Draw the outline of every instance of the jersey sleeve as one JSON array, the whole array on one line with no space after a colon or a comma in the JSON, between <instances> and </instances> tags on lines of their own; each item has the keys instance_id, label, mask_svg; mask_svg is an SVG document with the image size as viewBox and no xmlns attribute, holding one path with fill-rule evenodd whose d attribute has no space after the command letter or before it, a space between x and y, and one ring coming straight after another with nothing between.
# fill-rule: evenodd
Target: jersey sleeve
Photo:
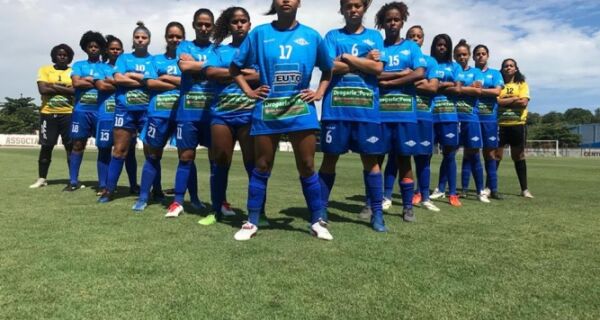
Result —
<instances>
[{"instance_id":1,"label":"jersey sleeve","mask_svg":"<svg viewBox=\"0 0 600 320\"><path fill-rule=\"evenodd\" d=\"M330 54L327 47L326 42L322 39L320 35L317 35L317 55L316 64L319 69L323 72L331 71L333 68L333 62L334 58L331 58Z\"/></svg>"},{"instance_id":2,"label":"jersey sleeve","mask_svg":"<svg viewBox=\"0 0 600 320\"><path fill-rule=\"evenodd\" d=\"M190 42L184 41L177 46L176 52L176 56L179 61L179 59L180 55L185 54L189 54L189 47L188 49L189 43Z\"/></svg>"},{"instance_id":3,"label":"jersey sleeve","mask_svg":"<svg viewBox=\"0 0 600 320\"><path fill-rule=\"evenodd\" d=\"M84 77L83 76L82 63L78 61L79 62L74 63L72 67L71 77L72 76Z\"/></svg>"},{"instance_id":4,"label":"jersey sleeve","mask_svg":"<svg viewBox=\"0 0 600 320\"><path fill-rule=\"evenodd\" d=\"M427 71L426 78L429 79L439 79L439 80L443 79L443 73L440 73L438 69L440 67L434 59L429 59L427 66Z\"/></svg>"},{"instance_id":5,"label":"jersey sleeve","mask_svg":"<svg viewBox=\"0 0 600 320\"><path fill-rule=\"evenodd\" d=\"M202 67L202 69L206 69L210 67L217 68L223 67L223 63L219 53L219 48L214 49L214 54L210 54L207 58Z\"/></svg>"},{"instance_id":6,"label":"jersey sleeve","mask_svg":"<svg viewBox=\"0 0 600 320\"><path fill-rule=\"evenodd\" d=\"M37 78L37 82L49 82L48 69L47 67L40 67L38 70Z\"/></svg>"},{"instance_id":7,"label":"jersey sleeve","mask_svg":"<svg viewBox=\"0 0 600 320\"><path fill-rule=\"evenodd\" d=\"M327 33L323 42L323 46L326 54L327 54L329 60L334 61L337 57L336 47L335 40L334 31L332 30Z\"/></svg>"},{"instance_id":8,"label":"jersey sleeve","mask_svg":"<svg viewBox=\"0 0 600 320\"><path fill-rule=\"evenodd\" d=\"M505 84L502 76L500 72L496 71L493 74L493 86L503 88Z\"/></svg>"},{"instance_id":9,"label":"jersey sleeve","mask_svg":"<svg viewBox=\"0 0 600 320\"><path fill-rule=\"evenodd\" d=\"M485 82L485 78L483 73L477 68L473 68L475 71L474 79L473 83L478 82L483 86L484 82Z\"/></svg>"},{"instance_id":10,"label":"jersey sleeve","mask_svg":"<svg viewBox=\"0 0 600 320\"><path fill-rule=\"evenodd\" d=\"M113 70L113 76L117 73L125 74L127 71L127 67L124 55L122 55L118 57L116 63L115 62L115 67Z\"/></svg>"},{"instance_id":11,"label":"jersey sleeve","mask_svg":"<svg viewBox=\"0 0 600 320\"><path fill-rule=\"evenodd\" d=\"M374 49L378 50L381 53L383 53L385 49L384 44L383 38L379 32L375 32L375 44ZM380 61L384 64L384 68L388 63L388 56L384 54L380 54Z\"/></svg>"},{"instance_id":12,"label":"jersey sleeve","mask_svg":"<svg viewBox=\"0 0 600 320\"><path fill-rule=\"evenodd\" d=\"M453 66L452 72L453 80L456 82L462 82L464 85L464 76L462 68L457 64L459 63L452 63L452 68Z\"/></svg>"},{"instance_id":13,"label":"jersey sleeve","mask_svg":"<svg viewBox=\"0 0 600 320\"><path fill-rule=\"evenodd\" d=\"M419 68L426 68L427 66L427 61L421 50L418 46L418 45L415 44L411 46L411 54L412 60L413 70Z\"/></svg>"},{"instance_id":14,"label":"jersey sleeve","mask_svg":"<svg viewBox=\"0 0 600 320\"><path fill-rule=\"evenodd\" d=\"M244 40L240 46L238 51L232 60L232 64L235 64L238 68L242 68L255 65L257 63L256 54L256 45L258 34L257 30L253 30Z\"/></svg>"},{"instance_id":15,"label":"jersey sleeve","mask_svg":"<svg viewBox=\"0 0 600 320\"><path fill-rule=\"evenodd\" d=\"M159 75L158 74L158 60L156 56L152 58L152 63L148 64L148 68L147 69L144 73L144 78L147 79L157 79Z\"/></svg>"},{"instance_id":16,"label":"jersey sleeve","mask_svg":"<svg viewBox=\"0 0 600 320\"><path fill-rule=\"evenodd\" d=\"M519 84L519 98L526 98L530 100L530 93L528 84L525 82L521 82L523 83Z\"/></svg>"}]
</instances>

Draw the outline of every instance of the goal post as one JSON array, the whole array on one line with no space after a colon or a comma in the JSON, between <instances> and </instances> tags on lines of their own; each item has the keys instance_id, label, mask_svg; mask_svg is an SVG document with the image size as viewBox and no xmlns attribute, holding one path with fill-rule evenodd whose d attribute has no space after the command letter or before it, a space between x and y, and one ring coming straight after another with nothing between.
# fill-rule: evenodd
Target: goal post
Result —
<instances>
[{"instance_id":1,"label":"goal post","mask_svg":"<svg viewBox=\"0 0 600 320\"><path fill-rule=\"evenodd\" d=\"M525 152L527 156L541 156L559 157L560 155L559 140L527 140L526 145Z\"/></svg>"}]
</instances>

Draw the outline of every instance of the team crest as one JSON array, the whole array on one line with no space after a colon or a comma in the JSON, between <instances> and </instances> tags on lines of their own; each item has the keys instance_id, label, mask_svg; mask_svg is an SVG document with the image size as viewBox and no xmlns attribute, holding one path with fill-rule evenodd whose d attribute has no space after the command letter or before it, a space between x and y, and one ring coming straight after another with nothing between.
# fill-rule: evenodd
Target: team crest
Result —
<instances>
[{"instance_id":1,"label":"team crest","mask_svg":"<svg viewBox=\"0 0 600 320\"><path fill-rule=\"evenodd\" d=\"M295 43L302 46L306 46L310 44L308 41L303 38L299 38L294 41Z\"/></svg>"},{"instance_id":2,"label":"team crest","mask_svg":"<svg viewBox=\"0 0 600 320\"><path fill-rule=\"evenodd\" d=\"M410 55L410 50L402 50L400 53L403 55L407 56Z\"/></svg>"},{"instance_id":3,"label":"team crest","mask_svg":"<svg viewBox=\"0 0 600 320\"><path fill-rule=\"evenodd\" d=\"M370 46L374 46L375 44L372 40L368 39L364 39L366 40L363 40L363 44L364 43Z\"/></svg>"}]
</instances>

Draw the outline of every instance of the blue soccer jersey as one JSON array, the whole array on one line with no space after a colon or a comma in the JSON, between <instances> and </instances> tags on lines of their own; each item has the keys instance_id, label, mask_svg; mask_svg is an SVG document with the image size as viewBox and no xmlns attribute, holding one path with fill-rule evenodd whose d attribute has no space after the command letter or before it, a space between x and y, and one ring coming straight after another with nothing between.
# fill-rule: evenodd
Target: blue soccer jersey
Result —
<instances>
[{"instance_id":1,"label":"blue soccer jersey","mask_svg":"<svg viewBox=\"0 0 600 320\"><path fill-rule=\"evenodd\" d=\"M428 121L433 121L433 115L432 113L434 105L433 100L433 95L422 93L417 93L415 97L416 103L416 108L417 120ZM443 78L444 74L439 68L437 61L431 56L424 55L427 64L426 68L425 77L427 80L436 79L440 80Z\"/></svg>"},{"instance_id":2,"label":"blue soccer jersey","mask_svg":"<svg viewBox=\"0 0 600 320\"><path fill-rule=\"evenodd\" d=\"M391 88L380 88L380 116L382 122L404 122L415 123L417 122L415 93L417 92L413 83L403 86ZM406 69L415 70L419 68L425 68L427 65L427 61L424 57L419 46L411 41L404 40L398 44L392 45L385 47L384 52L388 62L383 72L400 72Z\"/></svg>"},{"instance_id":3,"label":"blue soccer jersey","mask_svg":"<svg viewBox=\"0 0 600 320\"><path fill-rule=\"evenodd\" d=\"M237 84L234 82L227 85L216 83L215 95L216 97L211 105L211 111L213 115L222 119L234 119L252 114L256 101L247 97ZM205 63L204 68L214 67L219 68L224 68L228 69L239 49L230 44L217 47L215 50L216 54Z\"/></svg>"},{"instance_id":4,"label":"blue soccer jersey","mask_svg":"<svg viewBox=\"0 0 600 320\"><path fill-rule=\"evenodd\" d=\"M458 119L456 107L456 97L452 96L447 96L441 93L434 95L433 118L434 122L458 122ZM440 82L457 82L460 74L462 71L460 65L454 62L438 63L438 70L440 78Z\"/></svg>"},{"instance_id":5,"label":"blue soccer jersey","mask_svg":"<svg viewBox=\"0 0 600 320\"><path fill-rule=\"evenodd\" d=\"M178 88L166 91L158 92L150 90L150 102L148 110L148 116L153 117L168 118L174 115L177 109L180 91ZM178 65L178 58L168 58L165 54L161 54L154 56L152 72L148 77L149 78L156 79L163 75L169 75L179 77L182 75Z\"/></svg>"},{"instance_id":6,"label":"blue soccer jersey","mask_svg":"<svg viewBox=\"0 0 600 320\"><path fill-rule=\"evenodd\" d=\"M470 122L479 121L478 113L478 104L479 98L465 95L461 95L457 97L457 109L458 117L459 121L464 122ZM472 67L467 67L467 69L462 71L459 75L458 79L464 87L468 87L478 82L482 87L483 85L484 79L483 75L479 69Z\"/></svg>"},{"instance_id":7,"label":"blue soccer jersey","mask_svg":"<svg viewBox=\"0 0 600 320\"><path fill-rule=\"evenodd\" d=\"M498 104L496 97L480 97L478 106L479 112L479 122L497 122L498 120L497 116ZM499 71L494 69L487 68L482 72L484 79L483 88L488 89L499 87L504 87L504 83L502 75Z\"/></svg>"},{"instance_id":8,"label":"blue soccer jersey","mask_svg":"<svg viewBox=\"0 0 600 320\"><path fill-rule=\"evenodd\" d=\"M199 73L195 74L186 72L182 74L180 97L176 118L178 122L184 122L195 121L208 122L210 118L210 107L215 95L215 85L213 81L208 81L205 76ZM177 57L183 54L187 54L193 57L197 61L205 62L211 58L215 53L213 44L201 47L196 45L193 41L183 41L178 45L177 52Z\"/></svg>"},{"instance_id":9,"label":"blue soccer jersey","mask_svg":"<svg viewBox=\"0 0 600 320\"><path fill-rule=\"evenodd\" d=\"M298 23L294 28L286 30L278 30L271 24L265 24L257 27L249 34L242 44L238 53L231 62L240 68L257 66L259 71L261 84L270 86L269 96L265 99L256 103L253 114L251 134L256 135L273 134L314 129L319 127L314 103L306 103L300 99L301 91L309 88L313 69L316 65L324 72L330 72L333 67L333 62L328 56L322 39L318 32L313 29Z\"/></svg>"},{"instance_id":10,"label":"blue soccer jersey","mask_svg":"<svg viewBox=\"0 0 600 320\"><path fill-rule=\"evenodd\" d=\"M110 92L98 91L98 121L109 120L114 121L114 115L116 104L115 96L115 92ZM115 66L105 63L104 63L97 76L96 80L112 79L115 68Z\"/></svg>"},{"instance_id":11,"label":"blue soccer jersey","mask_svg":"<svg viewBox=\"0 0 600 320\"><path fill-rule=\"evenodd\" d=\"M98 90L95 88L84 89L80 88L75 88L75 111L92 112L98 112ZM81 78L91 77L94 79L98 78L103 69L103 62L91 62L87 60L78 61L73 64L71 75L80 77Z\"/></svg>"},{"instance_id":12,"label":"blue soccer jersey","mask_svg":"<svg viewBox=\"0 0 600 320\"><path fill-rule=\"evenodd\" d=\"M338 120L380 123L379 108L379 89L377 76L356 72L343 75L334 75L324 97L322 112L322 120ZM325 43L330 61L344 54L351 54L358 57L366 57L371 50L378 50L384 52L382 36L378 31L366 28L359 34L348 34L342 29L335 29L328 32L325 38ZM387 59L383 53L381 59L385 67Z\"/></svg>"},{"instance_id":13,"label":"blue soccer jersey","mask_svg":"<svg viewBox=\"0 0 600 320\"><path fill-rule=\"evenodd\" d=\"M117 108L122 110L131 111L142 111L147 110L149 104L150 98L147 88L143 87L139 87L133 88L121 86L117 86L116 95ZM123 74L130 73L138 73L143 74L144 77L148 77L152 73L153 64L152 66L153 57L149 54L144 57L138 57L131 53L124 53L117 58L114 74L119 73Z\"/></svg>"}]
</instances>

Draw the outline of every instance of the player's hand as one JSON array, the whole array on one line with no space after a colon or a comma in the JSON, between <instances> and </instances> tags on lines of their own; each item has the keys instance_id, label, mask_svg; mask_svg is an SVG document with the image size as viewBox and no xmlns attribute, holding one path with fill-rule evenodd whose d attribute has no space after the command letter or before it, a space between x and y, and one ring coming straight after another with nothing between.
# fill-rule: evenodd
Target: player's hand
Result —
<instances>
[{"instance_id":1,"label":"player's hand","mask_svg":"<svg viewBox=\"0 0 600 320\"><path fill-rule=\"evenodd\" d=\"M379 50L375 49L373 50L372 50L367 54L366 58L371 60L379 62L381 58L381 54Z\"/></svg>"},{"instance_id":2,"label":"player's hand","mask_svg":"<svg viewBox=\"0 0 600 320\"><path fill-rule=\"evenodd\" d=\"M305 89L300 92L300 99L307 103L311 103L313 102L322 100L323 96L323 95L310 89Z\"/></svg>"},{"instance_id":3,"label":"player's hand","mask_svg":"<svg viewBox=\"0 0 600 320\"><path fill-rule=\"evenodd\" d=\"M183 61L194 61L194 58L189 54L181 54L179 57L180 60Z\"/></svg>"},{"instance_id":4,"label":"player's hand","mask_svg":"<svg viewBox=\"0 0 600 320\"><path fill-rule=\"evenodd\" d=\"M482 86L481 82L477 81L475 82L474 82L471 86L475 88L482 88Z\"/></svg>"},{"instance_id":5,"label":"player's hand","mask_svg":"<svg viewBox=\"0 0 600 320\"><path fill-rule=\"evenodd\" d=\"M414 86L420 86L426 83L427 81L426 79L422 79L417 81L414 83Z\"/></svg>"},{"instance_id":6,"label":"player's hand","mask_svg":"<svg viewBox=\"0 0 600 320\"><path fill-rule=\"evenodd\" d=\"M255 89L245 93L247 97L252 99L259 100L263 100L267 98L270 92L270 87L266 85L261 85L261 86Z\"/></svg>"}]
</instances>

